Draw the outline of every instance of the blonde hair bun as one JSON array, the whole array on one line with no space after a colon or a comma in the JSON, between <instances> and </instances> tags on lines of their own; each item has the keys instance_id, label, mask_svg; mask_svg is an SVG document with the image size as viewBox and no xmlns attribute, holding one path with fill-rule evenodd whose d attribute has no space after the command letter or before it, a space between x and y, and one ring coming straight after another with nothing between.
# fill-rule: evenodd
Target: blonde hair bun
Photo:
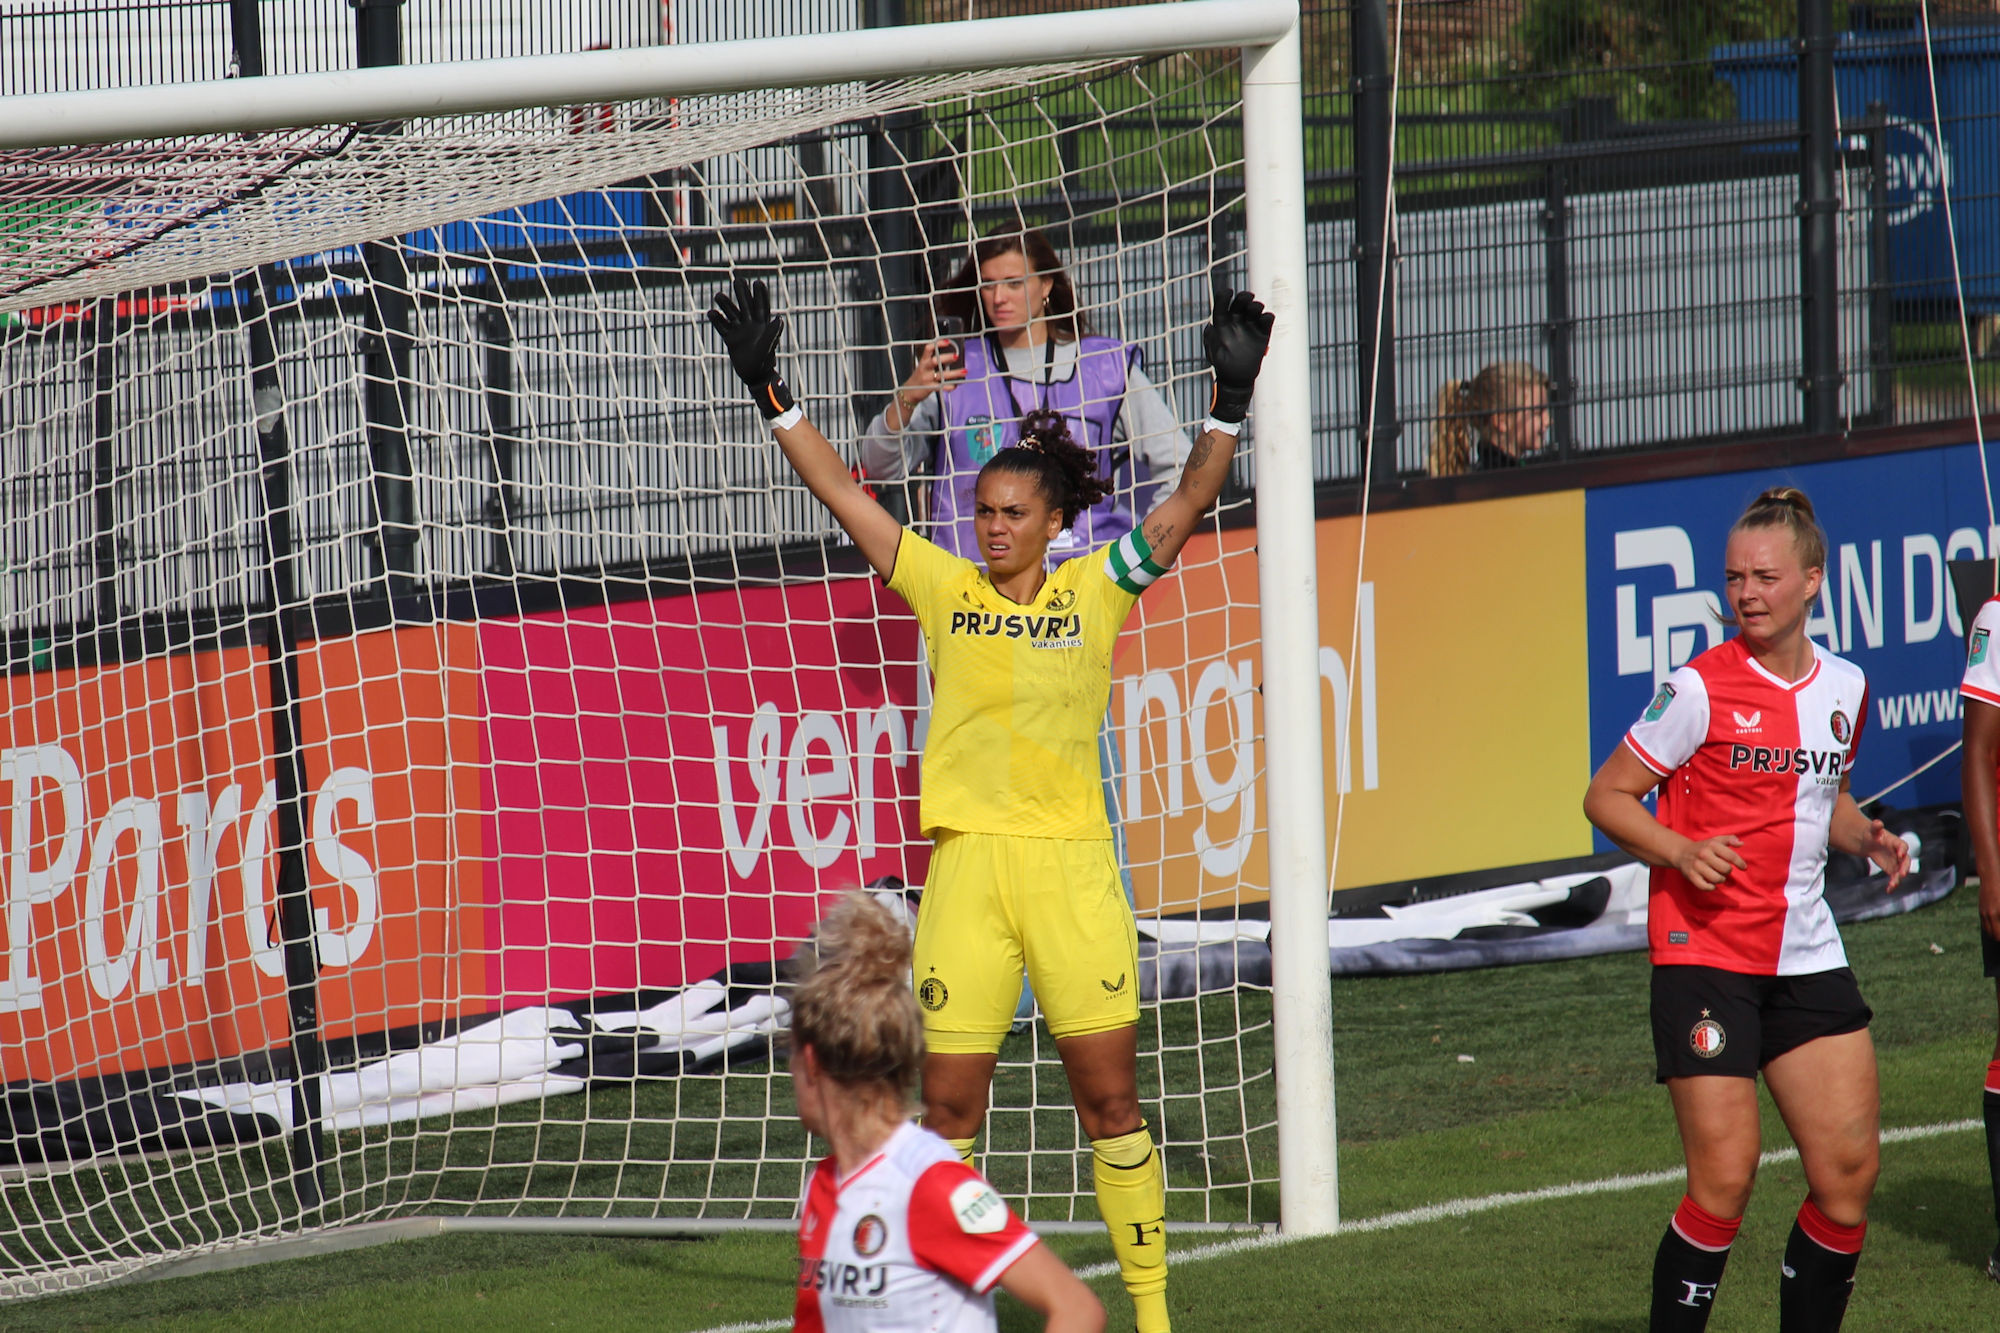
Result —
<instances>
[{"instance_id":1,"label":"blonde hair bun","mask_svg":"<svg viewBox=\"0 0 2000 1333\"><path fill-rule=\"evenodd\" d=\"M1813 503L1803 490L1789 486L1776 486L1765 489L1750 503L1732 527L1731 532L1755 529L1783 528L1790 531L1802 568L1824 570L1827 554L1827 538L1817 521Z\"/></svg>"},{"instance_id":2,"label":"blonde hair bun","mask_svg":"<svg viewBox=\"0 0 2000 1333\"><path fill-rule=\"evenodd\" d=\"M877 900L862 892L844 894L817 926L812 940L801 950L792 1002L791 1038L794 1047L811 1046L826 1077L849 1087L887 1086L907 1102L916 1086L924 1055L922 1020L911 986L912 942L907 925Z\"/></svg>"}]
</instances>

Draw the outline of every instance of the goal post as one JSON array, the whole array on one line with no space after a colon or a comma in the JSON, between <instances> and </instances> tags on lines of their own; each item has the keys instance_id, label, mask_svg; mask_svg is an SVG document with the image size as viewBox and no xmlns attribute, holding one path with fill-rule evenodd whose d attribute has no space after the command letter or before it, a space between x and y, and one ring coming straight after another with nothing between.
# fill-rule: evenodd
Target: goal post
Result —
<instances>
[{"instance_id":1,"label":"goal post","mask_svg":"<svg viewBox=\"0 0 2000 1333\"><path fill-rule=\"evenodd\" d=\"M0 1191L26 1238L0 1248L0 1296L22 1296L364 1227L663 1229L772 1222L795 1202L806 1154L765 1051L784 1014L784 954L834 890L921 873L914 795L929 696L914 629L780 462L700 315L727 275L768 276L789 319L788 379L843 451L895 385L922 314L977 234L1002 220L1060 228L1082 307L1131 348L1183 431L1207 406L1200 342L1211 276L1247 282L1277 317L1249 431L1256 528L1212 527L1128 626L1104 746L1161 998L1170 961L1198 979L1148 1011L1142 1096L1159 1116L1175 1224L1269 1221L1299 1235L1337 1227L1321 691L1299 34L1296 0L1192 1L841 34L12 98L0 130L0 684L0 865L6 873L0 1039L7 1080ZM1074 1221L1090 1186L1050 1043L1032 1026L1003 1063L987 1159L1040 1223ZM1269 899L1269 986L1217 963L1197 909ZM888 171L916 191L895 227L870 207L867 178Z\"/></svg>"},{"instance_id":2,"label":"goal post","mask_svg":"<svg viewBox=\"0 0 2000 1333\"><path fill-rule=\"evenodd\" d=\"M1271 922L1282 1226L1293 1234L1323 1234L1336 1229L1339 1220L1331 999L1321 942L1327 939L1328 902L1317 573L1312 461L1312 382L1308 328L1300 35L1296 24L1274 43L1244 51L1245 199L1250 283L1278 316L1256 400L1257 531L1269 813Z\"/></svg>"}]
</instances>

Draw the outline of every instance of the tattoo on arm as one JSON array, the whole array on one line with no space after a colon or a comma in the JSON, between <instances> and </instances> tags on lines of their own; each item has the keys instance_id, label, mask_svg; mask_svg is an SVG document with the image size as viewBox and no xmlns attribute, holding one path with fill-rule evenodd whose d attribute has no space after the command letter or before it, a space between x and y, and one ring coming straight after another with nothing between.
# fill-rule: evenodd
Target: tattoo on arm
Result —
<instances>
[{"instance_id":1,"label":"tattoo on arm","mask_svg":"<svg viewBox=\"0 0 2000 1333\"><path fill-rule=\"evenodd\" d=\"M1176 530L1175 525L1163 521L1156 520L1145 523L1144 532L1149 548L1157 550L1172 538Z\"/></svg>"},{"instance_id":2,"label":"tattoo on arm","mask_svg":"<svg viewBox=\"0 0 2000 1333\"><path fill-rule=\"evenodd\" d=\"M1185 471L1198 471L1207 465L1213 452L1212 440L1209 432L1204 431L1194 444L1185 465Z\"/></svg>"}]
</instances>

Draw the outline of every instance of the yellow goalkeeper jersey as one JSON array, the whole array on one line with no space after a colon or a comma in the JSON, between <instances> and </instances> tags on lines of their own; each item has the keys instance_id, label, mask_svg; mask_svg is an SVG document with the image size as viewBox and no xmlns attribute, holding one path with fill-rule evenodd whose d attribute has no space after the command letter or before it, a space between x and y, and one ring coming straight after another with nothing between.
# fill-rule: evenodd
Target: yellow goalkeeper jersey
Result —
<instances>
[{"instance_id":1,"label":"yellow goalkeeper jersey","mask_svg":"<svg viewBox=\"0 0 2000 1333\"><path fill-rule=\"evenodd\" d=\"M922 764L920 823L926 836L943 830L1058 839L1109 838L1097 737L1108 704L1114 643L1143 590L1161 574L1140 532L1057 566L1031 604L1017 604L996 591L984 569L905 529L889 586L909 604L923 630L936 687Z\"/></svg>"}]
</instances>

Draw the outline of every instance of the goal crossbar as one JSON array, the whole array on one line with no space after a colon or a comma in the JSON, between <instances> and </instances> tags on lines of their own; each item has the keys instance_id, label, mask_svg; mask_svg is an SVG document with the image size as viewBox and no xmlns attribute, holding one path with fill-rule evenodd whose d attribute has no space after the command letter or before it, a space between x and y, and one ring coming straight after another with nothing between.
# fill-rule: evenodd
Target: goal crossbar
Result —
<instances>
[{"instance_id":1,"label":"goal crossbar","mask_svg":"<svg viewBox=\"0 0 2000 1333\"><path fill-rule=\"evenodd\" d=\"M921 76L942 71L1012 68L1051 62L1139 57L1175 51L1270 45L1297 23L1297 0L1183 0L1179 3L953 22L841 33L401 66L26 96L8 99L7 116L0 119L0 149L28 149L223 133L250 133L309 126L741 92L779 86L809 86Z\"/></svg>"}]
</instances>

